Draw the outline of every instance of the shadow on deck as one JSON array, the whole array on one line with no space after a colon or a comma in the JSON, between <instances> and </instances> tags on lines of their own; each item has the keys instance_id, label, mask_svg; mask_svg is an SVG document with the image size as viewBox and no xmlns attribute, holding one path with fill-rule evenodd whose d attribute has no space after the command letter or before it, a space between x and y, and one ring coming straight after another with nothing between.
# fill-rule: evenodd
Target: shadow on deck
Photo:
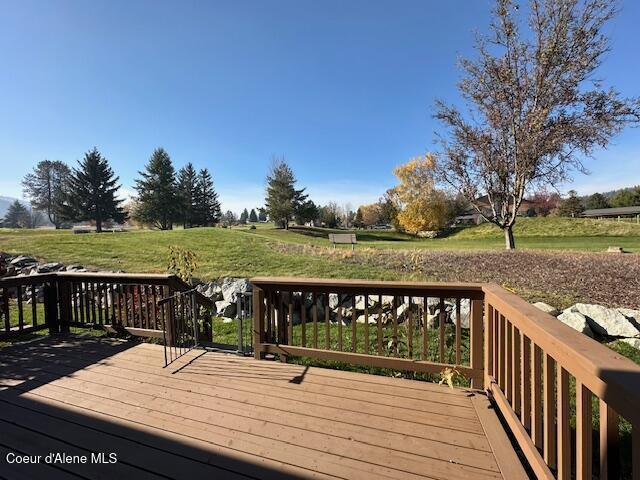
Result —
<instances>
[{"instance_id":1,"label":"shadow on deck","mask_svg":"<svg viewBox=\"0 0 640 480\"><path fill-rule=\"evenodd\" d=\"M8 478L76 478L76 474L88 478L241 478L448 479L518 478L525 474L487 398L479 392L448 388L422 382L249 359L226 354L194 350L167 368L163 368L163 348L156 345L72 336L65 338L47 338L2 349L0 362L0 473ZM88 457L87 463L44 463L49 452ZM24 455L42 455L41 464L8 464L8 452ZM94 453L116 454L118 463L95 463Z\"/></svg>"}]
</instances>

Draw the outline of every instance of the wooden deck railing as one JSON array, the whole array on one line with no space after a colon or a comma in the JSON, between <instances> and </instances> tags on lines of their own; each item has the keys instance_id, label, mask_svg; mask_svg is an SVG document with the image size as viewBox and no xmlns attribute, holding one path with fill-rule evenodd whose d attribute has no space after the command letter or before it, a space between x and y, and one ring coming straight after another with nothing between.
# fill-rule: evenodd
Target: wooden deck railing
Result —
<instances>
[{"instance_id":1,"label":"wooden deck railing","mask_svg":"<svg viewBox=\"0 0 640 480\"><path fill-rule=\"evenodd\" d=\"M483 380L482 343L482 285L464 284L440 284L279 278L254 278L254 350L256 358L261 358L267 353L279 354L283 359L290 355L345 362L374 367L429 373L441 373L445 368L455 366L457 370L471 380L472 386L481 388Z\"/></svg>"},{"instance_id":2,"label":"wooden deck railing","mask_svg":"<svg viewBox=\"0 0 640 480\"><path fill-rule=\"evenodd\" d=\"M2 326L0 333L1 338L47 328L54 333L68 331L70 326L98 326L113 331L124 331L137 336L162 338L167 335L170 344L176 343L174 339L179 333L163 326L176 323L169 321L178 315L192 310L193 300L198 304L211 306L211 301L173 275L159 274L90 273L60 272L0 279L0 291ZM176 292L187 292L192 299L175 299L159 306L160 298L173 297Z\"/></svg>"},{"instance_id":3,"label":"wooden deck railing","mask_svg":"<svg viewBox=\"0 0 640 480\"><path fill-rule=\"evenodd\" d=\"M485 383L538 478L591 479L594 468L600 479L625 478L632 470L633 479L640 480L640 367L590 338L574 330L496 285L485 285ZM633 435L630 452L620 456L619 415L624 418ZM630 433L622 432L627 436L625 444L629 447Z\"/></svg>"},{"instance_id":4,"label":"wooden deck railing","mask_svg":"<svg viewBox=\"0 0 640 480\"><path fill-rule=\"evenodd\" d=\"M266 353L330 360L390 369L437 373L451 366L470 379L472 387L483 388L491 395L537 478L591 479L593 469L600 479L624 478L622 474L640 480L640 367L590 338L572 329L513 294L494 284L438 284L278 278L254 278L254 349L256 358L263 358ZM623 432L626 450L620 455L620 415L626 423ZM465 302L469 302L468 325L464 320ZM630 442L630 429L635 441Z\"/></svg>"}]
</instances>

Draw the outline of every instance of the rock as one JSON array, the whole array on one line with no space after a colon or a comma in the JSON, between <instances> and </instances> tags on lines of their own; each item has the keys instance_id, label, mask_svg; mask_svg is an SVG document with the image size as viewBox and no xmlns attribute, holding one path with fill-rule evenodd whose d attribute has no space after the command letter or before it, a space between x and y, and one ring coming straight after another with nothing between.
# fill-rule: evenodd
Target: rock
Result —
<instances>
[{"instance_id":1,"label":"rock","mask_svg":"<svg viewBox=\"0 0 640 480\"><path fill-rule=\"evenodd\" d=\"M640 310L636 310L627 308L617 308L616 310L623 315L640 330Z\"/></svg>"},{"instance_id":2,"label":"rock","mask_svg":"<svg viewBox=\"0 0 640 480\"><path fill-rule=\"evenodd\" d=\"M71 264L73 265L69 265L66 267L66 271L79 271L84 270L83 266L76 264Z\"/></svg>"},{"instance_id":3,"label":"rock","mask_svg":"<svg viewBox=\"0 0 640 480\"><path fill-rule=\"evenodd\" d=\"M618 246L609 246L606 252L609 253L624 253L624 251L622 247Z\"/></svg>"},{"instance_id":4,"label":"rock","mask_svg":"<svg viewBox=\"0 0 640 480\"><path fill-rule=\"evenodd\" d=\"M640 335L640 332L633 323L628 320L627 317L615 309L610 309L599 305L595 305L579 303L570 308L572 311L580 313L586 317L592 330L597 334L604 336L632 337Z\"/></svg>"},{"instance_id":5,"label":"rock","mask_svg":"<svg viewBox=\"0 0 640 480\"><path fill-rule=\"evenodd\" d=\"M626 343L639 350L640 350L640 338L625 338L621 340Z\"/></svg>"},{"instance_id":6,"label":"rock","mask_svg":"<svg viewBox=\"0 0 640 480\"><path fill-rule=\"evenodd\" d=\"M339 294L329 294L329 307L333 310L337 309L338 305L342 305L345 308L350 308L352 305L352 301L353 297L351 295L343 294L337 295Z\"/></svg>"},{"instance_id":7,"label":"rock","mask_svg":"<svg viewBox=\"0 0 640 480\"><path fill-rule=\"evenodd\" d=\"M551 315L556 317L558 316L560 312L554 307L543 302L537 302L532 305L539 309Z\"/></svg>"},{"instance_id":8,"label":"rock","mask_svg":"<svg viewBox=\"0 0 640 480\"><path fill-rule=\"evenodd\" d=\"M365 296L363 295L357 295L356 298L355 306L356 310L360 311L364 311L365 309ZM368 303L369 308L371 308L372 303L373 303L371 299L370 300L369 298Z\"/></svg>"},{"instance_id":9,"label":"rock","mask_svg":"<svg viewBox=\"0 0 640 480\"><path fill-rule=\"evenodd\" d=\"M377 322L377 316L375 315L369 314L368 319L368 323L371 324L376 324ZM360 324L364 324L365 322L365 315L361 315L357 317L356 322L356 323Z\"/></svg>"},{"instance_id":10,"label":"rock","mask_svg":"<svg viewBox=\"0 0 640 480\"><path fill-rule=\"evenodd\" d=\"M593 332L589 325L587 318L582 314L577 311L573 311L572 309L566 309L564 312L557 316L557 319L575 330L585 334L590 337L594 337Z\"/></svg>"},{"instance_id":11,"label":"rock","mask_svg":"<svg viewBox=\"0 0 640 480\"><path fill-rule=\"evenodd\" d=\"M239 295L247 292L252 291L252 286L248 279L244 278L225 278L221 286L221 290L224 301L235 303Z\"/></svg>"},{"instance_id":12,"label":"rock","mask_svg":"<svg viewBox=\"0 0 640 480\"><path fill-rule=\"evenodd\" d=\"M460 312L461 328L466 329L470 328L470 312L471 314L470 299L460 299ZM452 323L455 324L457 320L457 309L455 304L450 313L450 318Z\"/></svg>"},{"instance_id":13,"label":"rock","mask_svg":"<svg viewBox=\"0 0 640 480\"><path fill-rule=\"evenodd\" d=\"M11 265L18 268L37 264L37 260L33 257L29 256L18 256L10 261L10 265Z\"/></svg>"},{"instance_id":14,"label":"rock","mask_svg":"<svg viewBox=\"0 0 640 480\"><path fill-rule=\"evenodd\" d=\"M62 263L58 262L51 262L53 263L48 263L40 265L37 266L37 272L40 273L47 273L59 271L64 270L65 266Z\"/></svg>"},{"instance_id":15,"label":"rock","mask_svg":"<svg viewBox=\"0 0 640 480\"><path fill-rule=\"evenodd\" d=\"M200 285L196 287L199 292L208 298L214 301L218 301L223 299L222 290L220 285L214 282L210 282L212 283L207 283Z\"/></svg>"},{"instance_id":16,"label":"rock","mask_svg":"<svg viewBox=\"0 0 640 480\"><path fill-rule=\"evenodd\" d=\"M225 317L234 317L236 313L236 304L225 300L215 302L216 311L218 316Z\"/></svg>"}]
</instances>

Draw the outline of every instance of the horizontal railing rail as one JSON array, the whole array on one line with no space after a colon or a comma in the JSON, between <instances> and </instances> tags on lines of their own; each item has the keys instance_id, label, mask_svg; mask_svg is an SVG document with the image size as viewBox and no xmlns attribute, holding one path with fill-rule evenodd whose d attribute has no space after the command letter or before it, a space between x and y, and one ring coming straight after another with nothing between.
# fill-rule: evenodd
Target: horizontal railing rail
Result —
<instances>
[{"instance_id":1,"label":"horizontal railing rail","mask_svg":"<svg viewBox=\"0 0 640 480\"><path fill-rule=\"evenodd\" d=\"M599 479L640 478L640 372L639 366L589 337L576 331L515 295L496 285L485 285L485 384L538 478L591 479L595 470ZM621 429L619 415L624 418L626 427Z\"/></svg>"},{"instance_id":2,"label":"horizontal railing rail","mask_svg":"<svg viewBox=\"0 0 640 480\"><path fill-rule=\"evenodd\" d=\"M473 387L481 388L483 380L482 345L482 284L449 284L406 282L394 282L280 278L253 278L252 283L254 290L254 350L256 358L263 358L265 354L279 354L283 360L290 355L344 362L373 367L437 374L448 368L453 368L470 380Z\"/></svg>"}]
</instances>

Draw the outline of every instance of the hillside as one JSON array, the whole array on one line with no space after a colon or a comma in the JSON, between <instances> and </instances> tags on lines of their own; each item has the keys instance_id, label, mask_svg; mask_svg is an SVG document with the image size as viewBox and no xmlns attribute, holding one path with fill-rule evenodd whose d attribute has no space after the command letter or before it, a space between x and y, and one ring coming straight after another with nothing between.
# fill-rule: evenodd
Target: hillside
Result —
<instances>
[{"instance_id":1,"label":"hillside","mask_svg":"<svg viewBox=\"0 0 640 480\"><path fill-rule=\"evenodd\" d=\"M572 225L570 219L546 221L522 221L522 235L516 238L521 248L516 252L504 252L501 233L486 226L471 227L443 239L418 239L394 232L378 231L358 232L359 244L354 254L347 245L334 250L327 241L327 230L309 229L277 230L267 225L229 229L211 228L165 231L136 231L113 233L75 235L68 231L40 230L0 230L0 251L31 254L47 261L59 261L110 270L122 270L130 272L165 272L168 247L177 244L197 254L197 277L206 281L223 276L249 277L258 275L401 280L458 281L493 281L511 288L528 300L542 300L561 307L582 301L637 308L637 293L640 264L638 255L621 255L586 252L590 250L604 250L608 244L625 245L629 250L640 251L640 239L636 228L618 229L611 222L589 229L590 234L598 231L601 236L539 236L550 229L567 232ZM587 223L575 223L576 231ZM606 236L613 232L619 236Z\"/></svg>"},{"instance_id":2,"label":"hillside","mask_svg":"<svg viewBox=\"0 0 640 480\"><path fill-rule=\"evenodd\" d=\"M640 252L640 225L632 223L606 220L541 217L519 218L515 228L516 244L518 248L535 249L590 251L605 251L609 245L619 245L632 252ZM424 239L393 231L363 230L355 230L359 245L363 247L386 249L470 250L497 249L504 248L503 232L491 223L458 228L443 238L431 239ZM346 231L315 228L305 228L297 227L287 231L263 227L255 230L247 230L250 234L289 243L329 246L328 233Z\"/></svg>"},{"instance_id":3,"label":"hillside","mask_svg":"<svg viewBox=\"0 0 640 480\"><path fill-rule=\"evenodd\" d=\"M513 232L518 237L627 237L640 236L640 225L629 221L621 222L614 220L606 220L575 218L553 217L525 217L518 218ZM503 237L502 231L493 224L486 223L465 228L450 237L454 239L485 238Z\"/></svg>"}]
</instances>

